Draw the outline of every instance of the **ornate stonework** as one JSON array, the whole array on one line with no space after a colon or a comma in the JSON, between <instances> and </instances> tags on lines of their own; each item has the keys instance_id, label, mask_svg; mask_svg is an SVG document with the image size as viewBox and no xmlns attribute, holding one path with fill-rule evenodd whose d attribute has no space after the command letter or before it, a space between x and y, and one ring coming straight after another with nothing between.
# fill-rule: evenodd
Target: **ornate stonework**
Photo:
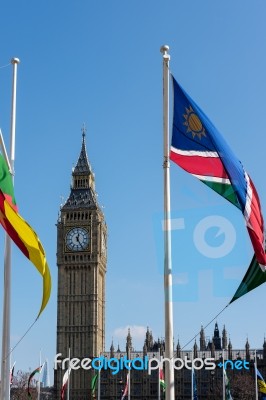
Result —
<instances>
[{"instance_id":1,"label":"ornate stonework","mask_svg":"<svg viewBox=\"0 0 266 400\"><path fill-rule=\"evenodd\" d=\"M83 129L82 147L77 163L72 172L72 181L70 194L65 204L61 207L57 225L57 256L58 278L57 317L57 354L62 353L62 359L67 358L70 350L71 358L76 357L81 359L85 357L94 358L103 352L105 345L105 285L106 263L107 229L103 213L97 202L97 196L95 190L95 179L88 159L85 142L85 132ZM87 371L80 369L71 374L70 396L71 400L87 400L90 389L90 381ZM55 372L54 378L56 399L59 399L64 370L58 368Z\"/></svg>"}]
</instances>

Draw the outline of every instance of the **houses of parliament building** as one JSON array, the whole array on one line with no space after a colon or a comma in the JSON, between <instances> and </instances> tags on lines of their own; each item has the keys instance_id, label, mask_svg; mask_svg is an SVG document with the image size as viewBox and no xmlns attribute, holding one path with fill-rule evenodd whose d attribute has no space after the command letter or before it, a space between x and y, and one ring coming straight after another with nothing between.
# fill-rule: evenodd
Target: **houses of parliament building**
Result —
<instances>
[{"instance_id":1,"label":"houses of parliament building","mask_svg":"<svg viewBox=\"0 0 266 400\"><path fill-rule=\"evenodd\" d=\"M126 350L122 352L112 344L108 352L105 348L105 279L107 267L107 227L102 209L98 203L95 188L95 177L88 158L85 139L85 129L83 129L81 148L77 162L72 171L72 181L69 195L65 203L61 206L57 223L57 259L58 273L56 354L61 353L61 361L69 356L82 360L85 356L91 359L102 356L108 359L115 357L119 359L125 356L129 358L159 357L164 354L164 340L155 340L148 327L142 350L135 352L130 331L125 339ZM216 322L213 335L210 339L206 338L202 327L199 336L199 343L195 342L192 351L183 350L179 340L175 348L176 358L214 358L218 366L222 357L227 360L247 360L250 365L250 370L231 370L227 373L232 383L235 376L240 379L243 374L253 381L255 353L250 349L248 339L242 351L233 349L224 326L221 335ZM90 386L96 371L81 369L71 371L69 382L69 400L88 400L96 398L103 400L117 400L123 397L127 379L127 370L122 370L116 374L107 369L100 372L96 389ZM130 400L152 400L164 398L163 388L159 384L159 370L152 370L150 376L147 371L131 370L130 377ZM197 400L217 400L222 399L221 385L223 380L222 367L211 371L204 369L195 371L195 379L197 386ZM184 368L175 371L175 400L191 399L192 376L190 370ZM65 371L60 366L54 370L54 400L62 399L61 388ZM261 350L257 350L256 355L257 366L264 377L266 372L266 343L265 339ZM255 393L249 397L232 397L244 400L255 399Z\"/></svg>"}]
</instances>

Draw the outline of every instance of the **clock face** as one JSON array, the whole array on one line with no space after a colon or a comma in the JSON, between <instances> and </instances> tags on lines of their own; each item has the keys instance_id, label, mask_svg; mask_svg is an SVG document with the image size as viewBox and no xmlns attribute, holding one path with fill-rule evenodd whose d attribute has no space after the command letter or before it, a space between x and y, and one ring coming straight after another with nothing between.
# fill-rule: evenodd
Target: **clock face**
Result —
<instances>
[{"instance_id":1,"label":"clock face","mask_svg":"<svg viewBox=\"0 0 266 400\"><path fill-rule=\"evenodd\" d=\"M69 250L76 251L82 251L86 249L87 249L89 242L89 234L87 230L83 228L77 227L72 229L67 233L66 238L66 244Z\"/></svg>"}]
</instances>

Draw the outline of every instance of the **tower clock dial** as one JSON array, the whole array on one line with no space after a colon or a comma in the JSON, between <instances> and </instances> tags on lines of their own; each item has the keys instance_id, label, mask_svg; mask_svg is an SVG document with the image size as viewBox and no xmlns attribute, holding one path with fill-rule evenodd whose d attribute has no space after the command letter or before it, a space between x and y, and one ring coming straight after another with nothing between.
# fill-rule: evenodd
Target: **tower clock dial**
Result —
<instances>
[{"instance_id":1,"label":"tower clock dial","mask_svg":"<svg viewBox=\"0 0 266 400\"><path fill-rule=\"evenodd\" d=\"M87 249L89 242L89 234L88 232L85 228L77 227L75 228L74 228L69 231L68 232L66 236L66 244L68 249L72 251L82 251L86 249Z\"/></svg>"}]
</instances>

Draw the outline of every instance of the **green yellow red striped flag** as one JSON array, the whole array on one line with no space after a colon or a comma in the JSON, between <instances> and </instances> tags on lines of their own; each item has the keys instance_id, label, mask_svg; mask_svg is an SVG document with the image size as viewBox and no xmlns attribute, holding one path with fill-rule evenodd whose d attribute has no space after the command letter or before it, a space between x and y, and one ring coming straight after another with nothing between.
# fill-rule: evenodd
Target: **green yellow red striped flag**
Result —
<instances>
[{"instance_id":1,"label":"green yellow red striped flag","mask_svg":"<svg viewBox=\"0 0 266 400\"><path fill-rule=\"evenodd\" d=\"M7 201L16 209L16 203L14 195L14 189L11 174L5 161L2 155L0 153L0 188L2 191Z\"/></svg>"},{"instance_id":2,"label":"green yellow red striped flag","mask_svg":"<svg viewBox=\"0 0 266 400\"><path fill-rule=\"evenodd\" d=\"M14 193L12 178L7 165L1 154L0 156L0 222L7 233L22 252L34 265L41 275L43 279L43 293L41 306L37 318L38 318L48 302L51 290L51 277L49 267L47 263L44 249L36 233L32 228L18 213Z\"/></svg>"},{"instance_id":3,"label":"green yellow red striped flag","mask_svg":"<svg viewBox=\"0 0 266 400\"><path fill-rule=\"evenodd\" d=\"M30 391L30 384L32 379L36 373L41 373L43 365L40 366L33 371L30 375L28 379L28 397L31 398L32 398Z\"/></svg>"}]
</instances>

